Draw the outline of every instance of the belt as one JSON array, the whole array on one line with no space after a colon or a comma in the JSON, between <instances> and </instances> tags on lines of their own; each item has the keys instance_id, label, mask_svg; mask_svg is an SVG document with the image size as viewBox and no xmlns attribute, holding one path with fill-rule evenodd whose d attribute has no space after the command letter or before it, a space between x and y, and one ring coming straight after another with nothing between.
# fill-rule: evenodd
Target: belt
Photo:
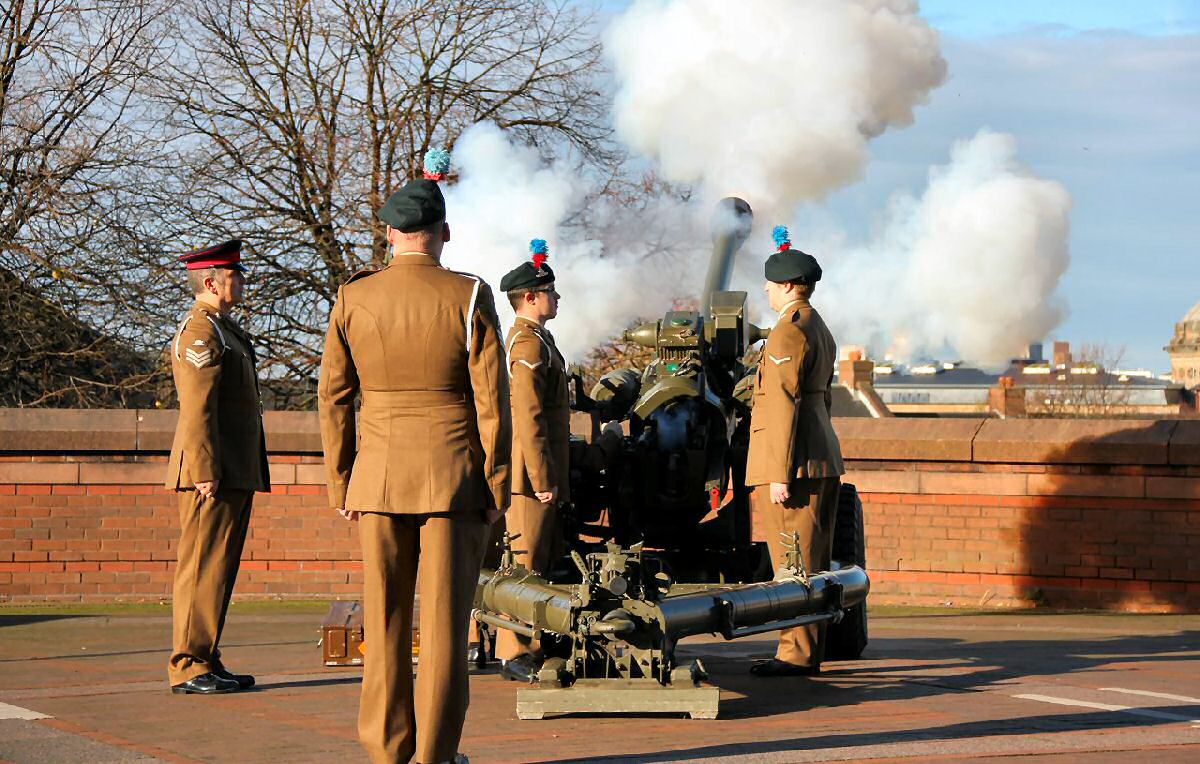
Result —
<instances>
[{"instance_id":1,"label":"belt","mask_svg":"<svg viewBox=\"0 0 1200 764\"><path fill-rule=\"evenodd\" d=\"M427 390L381 391L363 390L362 395L362 403L363 407L396 408L417 408L435 406L461 405L467 403L467 394L462 392Z\"/></svg>"}]
</instances>

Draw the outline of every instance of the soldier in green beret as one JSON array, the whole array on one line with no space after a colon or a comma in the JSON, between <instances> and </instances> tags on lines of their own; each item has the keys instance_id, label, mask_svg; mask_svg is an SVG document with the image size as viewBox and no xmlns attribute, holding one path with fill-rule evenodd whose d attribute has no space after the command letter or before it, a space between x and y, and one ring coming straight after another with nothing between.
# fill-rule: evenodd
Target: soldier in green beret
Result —
<instances>
[{"instance_id":1,"label":"soldier in green beret","mask_svg":"<svg viewBox=\"0 0 1200 764\"><path fill-rule=\"evenodd\" d=\"M771 308L778 312L778 322L769 335L758 371L753 401L746 484L752 487L756 519L763 522L774 569L784 568L787 548L781 536L798 538L801 555L809 572L827 571L831 562L834 523L843 465L839 443L830 419L832 381L837 355L835 340L810 299L823 272L814 257L792 248L786 229L779 225L774 232L778 250L765 261L765 288ZM791 628L781 631L776 657L750 668L756 676L819 675L824 652L825 623Z\"/></svg>"},{"instance_id":2,"label":"soldier in green beret","mask_svg":"<svg viewBox=\"0 0 1200 764\"><path fill-rule=\"evenodd\" d=\"M530 245L532 257L504 275L499 288L506 293L517 317L505 340L510 381L513 431L512 458L512 502L506 518L508 533L522 537L513 545L522 551L517 560L532 572L544 574L560 550L559 506L570 499L569 472L570 415L566 364L545 324L557 316L559 303L554 272L547 263L548 248L544 239L534 239ZM497 656L502 662L502 676L527 683L536 675L543 657L531 639L503 629L497 636Z\"/></svg>"},{"instance_id":3,"label":"soldier in green beret","mask_svg":"<svg viewBox=\"0 0 1200 764\"><path fill-rule=\"evenodd\" d=\"M365 661L358 725L360 739L373 762L467 762L457 750L468 705L468 669L462 658L467 649L469 621L488 524L499 520L509 503L509 452L511 440L504 352L491 290L480 278L441 267L442 246L450 239L444 199L435 180L444 177L449 157L442 152L426 159L426 177L411 181L389 198L377 215L387 226L393 256L385 269L358 273L342 286L332 310L322 361L318 397L330 503L347 520L358 520L363 551ZM419 579L421 648L414 692L411 654L414 593ZM361 394L361 410L356 420L355 401Z\"/></svg>"}]
</instances>

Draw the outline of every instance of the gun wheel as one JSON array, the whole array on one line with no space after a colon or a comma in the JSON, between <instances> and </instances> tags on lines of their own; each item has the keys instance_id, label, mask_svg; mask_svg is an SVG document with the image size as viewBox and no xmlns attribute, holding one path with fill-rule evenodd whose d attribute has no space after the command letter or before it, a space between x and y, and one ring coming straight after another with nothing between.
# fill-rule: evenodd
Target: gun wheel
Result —
<instances>
[{"instance_id":1,"label":"gun wheel","mask_svg":"<svg viewBox=\"0 0 1200 764\"><path fill-rule=\"evenodd\" d=\"M857 565L866 571L865 536L862 505L854 484L843 483L840 488L838 508L835 521L832 558L843 565ZM829 661L856 660L861 656L868 643L868 628L867 601L847 610L839 623L828 625L826 635L825 659Z\"/></svg>"}]
</instances>

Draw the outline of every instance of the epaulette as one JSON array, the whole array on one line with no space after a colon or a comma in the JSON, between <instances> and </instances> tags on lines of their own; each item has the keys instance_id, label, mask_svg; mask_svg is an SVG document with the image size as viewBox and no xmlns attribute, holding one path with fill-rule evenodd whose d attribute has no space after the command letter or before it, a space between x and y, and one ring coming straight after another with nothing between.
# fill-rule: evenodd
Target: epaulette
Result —
<instances>
[{"instance_id":1,"label":"epaulette","mask_svg":"<svg viewBox=\"0 0 1200 764\"><path fill-rule=\"evenodd\" d=\"M380 272L386 267L378 263L372 263L351 275L344 284L348 284L365 277Z\"/></svg>"}]
</instances>

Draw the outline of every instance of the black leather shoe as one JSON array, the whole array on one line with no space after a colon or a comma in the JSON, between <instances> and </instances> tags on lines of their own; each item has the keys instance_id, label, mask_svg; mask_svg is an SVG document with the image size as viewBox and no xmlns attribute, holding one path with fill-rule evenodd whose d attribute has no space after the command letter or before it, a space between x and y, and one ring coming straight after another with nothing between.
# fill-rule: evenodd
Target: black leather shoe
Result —
<instances>
[{"instance_id":1,"label":"black leather shoe","mask_svg":"<svg viewBox=\"0 0 1200 764\"><path fill-rule=\"evenodd\" d=\"M530 654L523 654L513 659L503 661L500 672L503 677L510 680L526 683L534 683L541 667L542 661Z\"/></svg>"},{"instance_id":2,"label":"black leather shoe","mask_svg":"<svg viewBox=\"0 0 1200 764\"><path fill-rule=\"evenodd\" d=\"M477 642L470 642L468 646L467 657L468 664L481 669L486 667L488 656L487 651Z\"/></svg>"},{"instance_id":3,"label":"black leather shoe","mask_svg":"<svg viewBox=\"0 0 1200 764\"><path fill-rule=\"evenodd\" d=\"M763 677L802 676L816 676L821 674L820 665L806 666L798 665L772 658L755 664L750 668L750 673L756 676Z\"/></svg>"},{"instance_id":4,"label":"black leather shoe","mask_svg":"<svg viewBox=\"0 0 1200 764\"><path fill-rule=\"evenodd\" d=\"M255 677L248 674L234 674L224 667L213 672L214 674L222 679L229 680L236 682L240 689L249 689L255 685Z\"/></svg>"},{"instance_id":5,"label":"black leather shoe","mask_svg":"<svg viewBox=\"0 0 1200 764\"><path fill-rule=\"evenodd\" d=\"M174 694L219 694L236 692L241 689L238 682L220 677L210 672L195 677L185 682L172 686L170 691Z\"/></svg>"}]
</instances>

